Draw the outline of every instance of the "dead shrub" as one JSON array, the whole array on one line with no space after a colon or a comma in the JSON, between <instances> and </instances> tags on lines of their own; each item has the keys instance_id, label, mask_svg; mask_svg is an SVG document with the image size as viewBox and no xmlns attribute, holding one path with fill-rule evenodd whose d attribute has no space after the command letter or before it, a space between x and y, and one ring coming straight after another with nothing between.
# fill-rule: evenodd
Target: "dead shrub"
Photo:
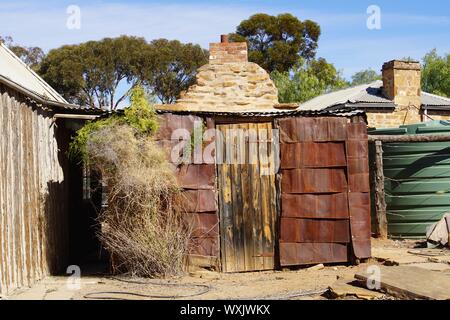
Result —
<instances>
[{"instance_id":1,"label":"dead shrub","mask_svg":"<svg viewBox=\"0 0 450 320\"><path fill-rule=\"evenodd\" d=\"M107 208L103 209L99 216L99 222L102 226L99 237L104 246L113 256L114 269L127 272L135 276L166 277L180 274L183 269L184 259L187 254L189 242L190 230L183 217L181 207L177 201L179 190L176 179L163 151L156 143L130 126L122 124L117 124L102 128L89 136L86 146L89 164L93 169L99 171L108 189Z\"/></svg>"}]
</instances>

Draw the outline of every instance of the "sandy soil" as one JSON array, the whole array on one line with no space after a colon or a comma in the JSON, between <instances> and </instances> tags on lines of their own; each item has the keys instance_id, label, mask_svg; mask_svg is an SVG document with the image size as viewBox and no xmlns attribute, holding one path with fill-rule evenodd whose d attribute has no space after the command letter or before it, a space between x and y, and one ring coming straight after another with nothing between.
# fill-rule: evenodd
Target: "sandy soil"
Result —
<instances>
[{"instance_id":1,"label":"sandy soil","mask_svg":"<svg viewBox=\"0 0 450 320\"><path fill-rule=\"evenodd\" d=\"M178 278L162 280L136 279L127 279L118 280L105 275L86 275L81 278L80 288L70 288L67 277L49 277L41 281L31 288L25 288L14 292L8 299L118 299L156 299L160 298L171 299L295 299L330 299L329 293L321 294L339 279L353 279L355 273L371 265L385 263L396 264L396 258L407 259L407 263L420 263L431 262L427 259L407 252L418 245L413 241L382 241L374 239L373 244L373 258L357 266L343 265L332 265L294 270L273 271L229 274L200 270ZM131 283L130 281L141 282L143 283ZM306 295L298 295L302 293Z\"/></svg>"}]
</instances>

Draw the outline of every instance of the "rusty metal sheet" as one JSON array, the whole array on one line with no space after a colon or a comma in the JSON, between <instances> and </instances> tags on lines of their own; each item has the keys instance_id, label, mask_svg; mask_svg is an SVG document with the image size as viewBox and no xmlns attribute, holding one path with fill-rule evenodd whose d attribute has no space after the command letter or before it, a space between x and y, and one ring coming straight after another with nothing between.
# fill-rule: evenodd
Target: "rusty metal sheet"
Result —
<instances>
[{"instance_id":1,"label":"rusty metal sheet","mask_svg":"<svg viewBox=\"0 0 450 320\"><path fill-rule=\"evenodd\" d=\"M194 237L190 239L190 254L192 254L204 256L213 256L217 257L220 255L219 250L219 242L218 237Z\"/></svg>"},{"instance_id":2,"label":"rusty metal sheet","mask_svg":"<svg viewBox=\"0 0 450 320\"><path fill-rule=\"evenodd\" d=\"M344 141L348 139L347 131L347 127L348 121L346 118L338 117L334 118L328 118L328 137L329 141Z\"/></svg>"},{"instance_id":3,"label":"rusty metal sheet","mask_svg":"<svg viewBox=\"0 0 450 320\"><path fill-rule=\"evenodd\" d=\"M206 213L190 213L186 214L188 221L191 225L192 231L192 237L217 237L219 234L219 218L216 212L208 212Z\"/></svg>"},{"instance_id":4,"label":"rusty metal sheet","mask_svg":"<svg viewBox=\"0 0 450 320\"><path fill-rule=\"evenodd\" d=\"M178 182L181 187L185 189L214 189L215 183L215 165L211 164L203 164L199 165L195 164L188 164L184 165L180 165L176 170L176 174Z\"/></svg>"},{"instance_id":5,"label":"rusty metal sheet","mask_svg":"<svg viewBox=\"0 0 450 320\"><path fill-rule=\"evenodd\" d=\"M367 158L368 156L368 143L367 139L365 140L348 140L346 143L347 152L347 156L350 158Z\"/></svg>"},{"instance_id":6,"label":"rusty metal sheet","mask_svg":"<svg viewBox=\"0 0 450 320\"><path fill-rule=\"evenodd\" d=\"M347 262L347 244L333 243L280 243L280 262L281 266L291 266L311 264L322 263Z\"/></svg>"},{"instance_id":7,"label":"rusty metal sheet","mask_svg":"<svg viewBox=\"0 0 450 320\"><path fill-rule=\"evenodd\" d=\"M347 126L347 132L348 140L355 140L366 141L368 140L367 125L363 122L359 123L348 123Z\"/></svg>"},{"instance_id":8,"label":"rusty metal sheet","mask_svg":"<svg viewBox=\"0 0 450 320\"><path fill-rule=\"evenodd\" d=\"M349 202L350 224L353 250L354 254L357 258L367 258L371 256L371 245L370 241L371 233L370 208L370 193L348 193Z\"/></svg>"},{"instance_id":9,"label":"rusty metal sheet","mask_svg":"<svg viewBox=\"0 0 450 320\"><path fill-rule=\"evenodd\" d=\"M292 242L301 243L347 243L350 241L349 230L349 221L347 220L310 219L286 218L281 218L280 241L283 242L294 243Z\"/></svg>"},{"instance_id":10,"label":"rusty metal sheet","mask_svg":"<svg viewBox=\"0 0 450 320\"><path fill-rule=\"evenodd\" d=\"M182 192L182 199L185 204L184 208L186 212L194 213L206 212L210 212L217 211L217 206L216 195L214 190L187 190Z\"/></svg>"},{"instance_id":11,"label":"rusty metal sheet","mask_svg":"<svg viewBox=\"0 0 450 320\"><path fill-rule=\"evenodd\" d=\"M173 152L175 146L180 143L180 141L172 140L158 140L154 142L165 152L167 161L168 161L173 164L173 160L172 158L174 155L174 159L179 159L183 156L182 152L183 152L182 148L176 148L179 152L173 155L172 154L172 150Z\"/></svg>"},{"instance_id":12,"label":"rusty metal sheet","mask_svg":"<svg viewBox=\"0 0 450 320\"><path fill-rule=\"evenodd\" d=\"M207 116L205 123L206 121L206 128L209 129L215 129L215 122L214 118L208 117Z\"/></svg>"},{"instance_id":13,"label":"rusty metal sheet","mask_svg":"<svg viewBox=\"0 0 450 320\"><path fill-rule=\"evenodd\" d=\"M291 143L313 141L345 141L347 136L347 119L343 118L324 117L318 118L296 117L289 118L284 118L279 120L278 123L280 131L280 139L281 143Z\"/></svg>"},{"instance_id":14,"label":"rusty metal sheet","mask_svg":"<svg viewBox=\"0 0 450 320\"><path fill-rule=\"evenodd\" d=\"M306 142L302 143L281 144L280 148L281 160L281 169L292 169L306 167L339 167L346 166L345 144L342 142L323 142L319 143L315 142Z\"/></svg>"},{"instance_id":15,"label":"rusty metal sheet","mask_svg":"<svg viewBox=\"0 0 450 320\"><path fill-rule=\"evenodd\" d=\"M370 192L369 169L368 158L361 158L359 159L348 159L348 178L349 192Z\"/></svg>"},{"instance_id":16,"label":"rusty metal sheet","mask_svg":"<svg viewBox=\"0 0 450 320\"><path fill-rule=\"evenodd\" d=\"M369 173L362 173L360 174L349 174L349 178L348 176L349 182L348 181L349 188L349 192L370 192L369 175Z\"/></svg>"},{"instance_id":17,"label":"rusty metal sheet","mask_svg":"<svg viewBox=\"0 0 450 320\"><path fill-rule=\"evenodd\" d=\"M348 204L347 193L329 194L282 194L281 199L282 217L311 218L345 219L349 217L348 210Z\"/></svg>"},{"instance_id":18,"label":"rusty metal sheet","mask_svg":"<svg viewBox=\"0 0 450 320\"><path fill-rule=\"evenodd\" d=\"M332 168L328 169L304 169L282 170L282 185L281 187L282 193L335 193L347 191L347 183L344 169Z\"/></svg>"},{"instance_id":19,"label":"rusty metal sheet","mask_svg":"<svg viewBox=\"0 0 450 320\"><path fill-rule=\"evenodd\" d=\"M165 113L158 116L159 126L158 130L155 135L155 140L172 140L172 133L177 129L185 129L192 133L194 129L194 125L195 121L204 121L200 117L192 115L177 115L169 113Z\"/></svg>"}]
</instances>

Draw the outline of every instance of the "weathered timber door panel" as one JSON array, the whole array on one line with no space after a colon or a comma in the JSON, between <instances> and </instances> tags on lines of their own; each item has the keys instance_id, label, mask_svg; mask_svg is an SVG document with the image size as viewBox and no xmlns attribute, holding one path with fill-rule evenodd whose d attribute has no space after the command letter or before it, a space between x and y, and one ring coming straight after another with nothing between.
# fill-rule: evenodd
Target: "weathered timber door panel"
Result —
<instances>
[{"instance_id":1,"label":"weathered timber door panel","mask_svg":"<svg viewBox=\"0 0 450 320\"><path fill-rule=\"evenodd\" d=\"M245 123L243 124L229 124L217 125L218 133L216 137L216 152L218 175L222 271L227 272L235 272L274 269L275 234L277 217L276 182L277 163L279 155L277 138L272 138L272 123Z\"/></svg>"}]
</instances>

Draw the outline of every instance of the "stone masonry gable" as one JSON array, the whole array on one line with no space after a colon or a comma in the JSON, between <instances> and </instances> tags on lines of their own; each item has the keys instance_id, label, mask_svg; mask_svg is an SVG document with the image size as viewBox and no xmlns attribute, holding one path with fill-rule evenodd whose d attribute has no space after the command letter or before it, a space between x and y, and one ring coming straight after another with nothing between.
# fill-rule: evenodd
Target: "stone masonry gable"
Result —
<instances>
[{"instance_id":1,"label":"stone masonry gable","mask_svg":"<svg viewBox=\"0 0 450 320\"><path fill-rule=\"evenodd\" d=\"M247 56L247 44L244 42L234 43L230 43L226 37L222 37L223 42L210 44L210 63L199 68L196 78L196 83L185 92L183 92L175 105L165 105L163 109L178 110L201 111L221 111L234 112L251 111L273 109L274 105L278 104L278 92L268 73L262 68L256 64L248 61Z\"/></svg>"}]
</instances>

